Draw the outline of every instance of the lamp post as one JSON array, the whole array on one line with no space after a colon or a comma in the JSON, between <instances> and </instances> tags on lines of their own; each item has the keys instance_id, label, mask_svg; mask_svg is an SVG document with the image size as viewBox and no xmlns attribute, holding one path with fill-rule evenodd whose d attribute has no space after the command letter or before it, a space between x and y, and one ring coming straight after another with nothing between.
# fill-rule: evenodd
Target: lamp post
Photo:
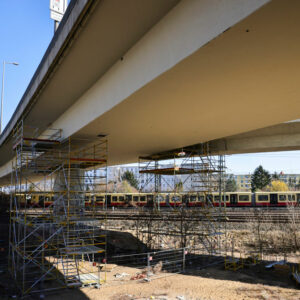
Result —
<instances>
[{"instance_id":1,"label":"lamp post","mask_svg":"<svg viewBox=\"0 0 300 300\"><path fill-rule=\"evenodd\" d=\"M2 129L3 115L3 104L4 90L4 86L5 70L5 65L7 64L11 64L16 66L20 65L16 62L9 62L3 61L3 69L2 80L2 84L1 101L1 112L0 129L0 134L2 133Z\"/></svg>"}]
</instances>

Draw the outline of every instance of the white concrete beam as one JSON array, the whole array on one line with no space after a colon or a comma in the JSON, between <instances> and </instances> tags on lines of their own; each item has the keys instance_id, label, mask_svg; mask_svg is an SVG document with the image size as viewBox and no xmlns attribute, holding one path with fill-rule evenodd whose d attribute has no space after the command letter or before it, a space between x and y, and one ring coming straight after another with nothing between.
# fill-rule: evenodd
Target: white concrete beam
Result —
<instances>
[{"instance_id":1,"label":"white concrete beam","mask_svg":"<svg viewBox=\"0 0 300 300\"><path fill-rule=\"evenodd\" d=\"M64 113L53 124L52 128L61 128L65 137L69 137L99 117L119 104L128 97L154 79L173 67L207 43L269 1L265 0L240 1L232 0L183 0L174 8L157 24L134 46L124 55L124 59L118 62L85 93L79 98L77 102Z\"/></svg>"}]
</instances>

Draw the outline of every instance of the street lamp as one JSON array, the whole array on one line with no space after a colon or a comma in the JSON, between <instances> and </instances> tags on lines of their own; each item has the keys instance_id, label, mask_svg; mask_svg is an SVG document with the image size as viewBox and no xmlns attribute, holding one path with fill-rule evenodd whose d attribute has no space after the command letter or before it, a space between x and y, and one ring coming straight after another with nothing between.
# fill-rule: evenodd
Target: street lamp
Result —
<instances>
[{"instance_id":1,"label":"street lamp","mask_svg":"<svg viewBox=\"0 0 300 300\"><path fill-rule=\"evenodd\" d=\"M16 66L20 65L16 62L9 62L3 61L3 69L2 80L2 84L1 101L1 112L0 129L0 135L2 132L2 128L3 112L3 105L4 89L4 85L5 69L5 65L7 64L11 64Z\"/></svg>"}]
</instances>

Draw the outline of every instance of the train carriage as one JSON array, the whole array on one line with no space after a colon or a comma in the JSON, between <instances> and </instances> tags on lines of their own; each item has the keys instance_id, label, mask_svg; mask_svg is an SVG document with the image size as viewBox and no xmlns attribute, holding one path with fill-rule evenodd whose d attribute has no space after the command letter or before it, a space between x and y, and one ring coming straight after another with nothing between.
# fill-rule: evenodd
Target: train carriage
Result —
<instances>
[{"instance_id":1,"label":"train carriage","mask_svg":"<svg viewBox=\"0 0 300 300\"><path fill-rule=\"evenodd\" d=\"M299 193L288 191L290 192L256 192L255 195L255 206L260 207L278 207L295 206L297 203L297 199L300 199L300 197L297 196Z\"/></svg>"},{"instance_id":2,"label":"train carriage","mask_svg":"<svg viewBox=\"0 0 300 300\"><path fill-rule=\"evenodd\" d=\"M94 207L129 207L144 207L142 206L152 207L158 205L163 208L184 206L185 207L201 207L205 205L212 205L218 207L220 204L220 194L216 192L209 194L203 192L193 193L106 193L96 193L86 192L84 195L85 208ZM282 207L300 205L300 191L289 191L285 192L227 192L223 194L221 204L227 207ZM16 196L21 206L34 207L42 208L51 206L54 200L54 192L32 192L30 193L17 193Z\"/></svg>"}]
</instances>

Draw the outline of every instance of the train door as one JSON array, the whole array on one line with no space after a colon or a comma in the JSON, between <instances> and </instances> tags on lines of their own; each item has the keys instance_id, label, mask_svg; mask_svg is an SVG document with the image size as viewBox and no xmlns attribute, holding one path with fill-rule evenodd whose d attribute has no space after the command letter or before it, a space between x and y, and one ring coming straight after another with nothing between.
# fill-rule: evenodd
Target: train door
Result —
<instances>
[{"instance_id":1,"label":"train door","mask_svg":"<svg viewBox=\"0 0 300 300\"><path fill-rule=\"evenodd\" d=\"M149 194L146 196L147 200L147 206L149 207L153 207L154 203L154 199L153 194Z\"/></svg>"},{"instance_id":2,"label":"train door","mask_svg":"<svg viewBox=\"0 0 300 300\"><path fill-rule=\"evenodd\" d=\"M125 197L125 204L127 205L131 205L132 203L132 195L130 195L126 194Z\"/></svg>"},{"instance_id":3,"label":"train door","mask_svg":"<svg viewBox=\"0 0 300 300\"><path fill-rule=\"evenodd\" d=\"M165 197L166 206L170 206L170 196L168 193Z\"/></svg>"},{"instance_id":4,"label":"train door","mask_svg":"<svg viewBox=\"0 0 300 300\"><path fill-rule=\"evenodd\" d=\"M45 200L45 196L44 195L40 195L39 198L39 199L38 203L40 207L44 207Z\"/></svg>"},{"instance_id":5,"label":"train door","mask_svg":"<svg viewBox=\"0 0 300 300\"><path fill-rule=\"evenodd\" d=\"M188 206L189 200L189 195L188 194L184 194L182 197L182 202L183 206Z\"/></svg>"},{"instance_id":6,"label":"train door","mask_svg":"<svg viewBox=\"0 0 300 300\"><path fill-rule=\"evenodd\" d=\"M236 194L230 194L230 205L237 205L238 201L238 195Z\"/></svg>"},{"instance_id":7,"label":"train door","mask_svg":"<svg viewBox=\"0 0 300 300\"><path fill-rule=\"evenodd\" d=\"M278 203L278 194L272 193L274 194L270 194L270 204L273 205L277 205Z\"/></svg>"},{"instance_id":8,"label":"train door","mask_svg":"<svg viewBox=\"0 0 300 300\"><path fill-rule=\"evenodd\" d=\"M107 205L107 207L110 207L111 205L111 195L106 195Z\"/></svg>"},{"instance_id":9,"label":"train door","mask_svg":"<svg viewBox=\"0 0 300 300\"><path fill-rule=\"evenodd\" d=\"M300 193L298 193L296 194L297 202L299 205L300 203Z\"/></svg>"},{"instance_id":10,"label":"train door","mask_svg":"<svg viewBox=\"0 0 300 300\"><path fill-rule=\"evenodd\" d=\"M135 195L133 195L133 204L134 206L138 206L139 199L139 195L137 194Z\"/></svg>"}]
</instances>

